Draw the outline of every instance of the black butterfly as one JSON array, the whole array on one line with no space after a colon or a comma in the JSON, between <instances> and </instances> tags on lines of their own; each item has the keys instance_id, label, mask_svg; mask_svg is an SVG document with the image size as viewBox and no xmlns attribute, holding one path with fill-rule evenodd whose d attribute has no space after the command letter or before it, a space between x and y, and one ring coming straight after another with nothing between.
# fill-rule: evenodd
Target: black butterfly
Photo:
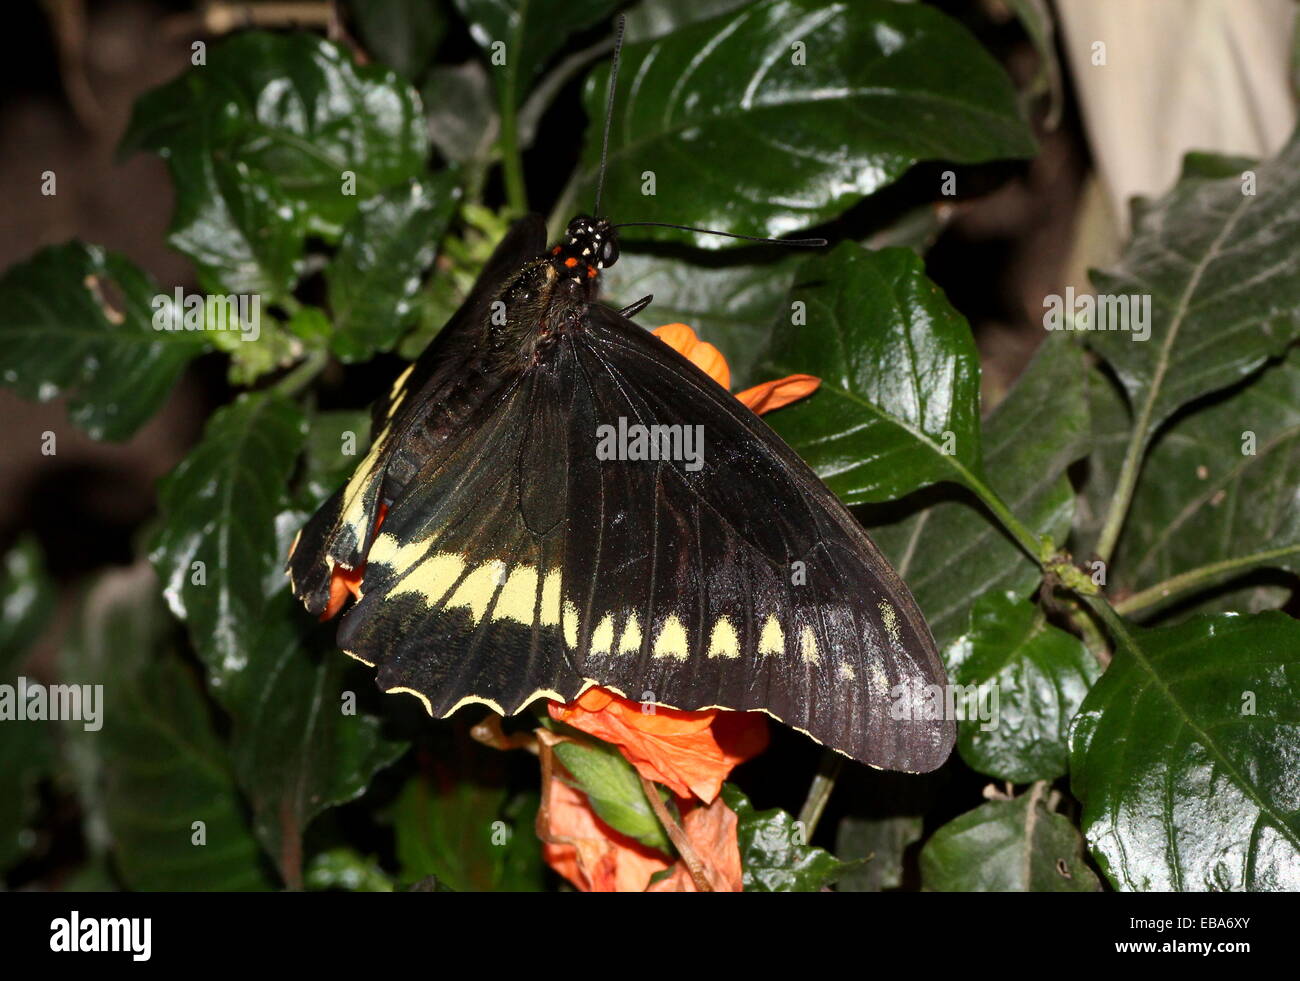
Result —
<instances>
[{"instance_id":1,"label":"black butterfly","mask_svg":"<svg viewBox=\"0 0 1300 981\"><path fill-rule=\"evenodd\" d=\"M296 539L288 566L294 592L314 614L327 611L334 569L364 570L363 595L341 622L337 640L349 654L377 668L380 687L417 695L437 718L471 702L511 715L540 697L570 702L592 684L676 709L761 710L865 764L924 772L943 764L954 742L954 724L936 711L946 677L930 633L908 590L841 502L767 425L693 364L622 314L595 302L599 272L618 260L618 231L605 219L574 218L563 242L547 252L543 220L531 215L513 225L452 320L372 411L372 447L350 481L324 504ZM621 426L703 427L703 453L689 459L601 459L599 434Z\"/></svg>"}]
</instances>

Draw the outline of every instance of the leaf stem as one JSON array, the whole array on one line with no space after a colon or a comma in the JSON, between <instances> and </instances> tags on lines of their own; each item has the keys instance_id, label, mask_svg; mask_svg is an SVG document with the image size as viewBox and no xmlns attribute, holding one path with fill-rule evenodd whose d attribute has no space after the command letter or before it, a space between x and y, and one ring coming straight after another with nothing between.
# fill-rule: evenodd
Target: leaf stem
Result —
<instances>
[{"instance_id":1,"label":"leaf stem","mask_svg":"<svg viewBox=\"0 0 1300 981\"><path fill-rule=\"evenodd\" d=\"M268 390L274 394L286 398L293 398L309 385L325 368L329 360L329 354L326 349L318 348L309 351L300 363Z\"/></svg>"},{"instance_id":2,"label":"leaf stem","mask_svg":"<svg viewBox=\"0 0 1300 981\"><path fill-rule=\"evenodd\" d=\"M980 478L966 469L963 475L967 486L994 515L1013 538L1039 566L1044 565L1052 550L1015 516L997 493Z\"/></svg>"},{"instance_id":3,"label":"leaf stem","mask_svg":"<svg viewBox=\"0 0 1300 981\"><path fill-rule=\"evenodd\" d=\"M823 752L818 771L814 777L806 799L799 813L798 820L804 827L805 843L810 841L836 783L843 766L844 757L840 754L828 749Z\"/></svg>"},{"instance_id":4,"label":"leaf stem","mask_svg":"<svg viewBox=\"0 0 1300 981\"><path fill-rule=\"evenodd\" d=\"M1300 544L1297 544L1220 561L1195 568L1179 574L1132 595L1114 605L1115 610L1122 615L1130 616L1158 604L1168 598L1211 583L1229 574L1260 566L1290 555L1300 555Z\"/></svg>"},{"instance_id":5,"label":"leaf stem","mask_svg":"<svg viewBox=\"0 0 1300 981\"><path fill-rule=\"evenodd\" d=\"M1145 452L1146 442L1143 432L1148 422L1151 403L1148 399L1141 417L1135 424L1132 436L1128 444L1116 487L1096 548L1097 557L1104 563L1109 563L1126 518Z\"/></svg>"},{"instance_id":6,"label":"leaf stem","mask_svg":"<svg viewBox=\"0 0 1300 981\"><path fill-rule=\"evenodd\" d=\"M508 76L502 87L500 97L500 137L499 141L508 208L516 215L522 215L528 211L527 194L523 171L522 153L519 141L518 121L513 88L513 78Z\"/></svg>"}]
</instances>

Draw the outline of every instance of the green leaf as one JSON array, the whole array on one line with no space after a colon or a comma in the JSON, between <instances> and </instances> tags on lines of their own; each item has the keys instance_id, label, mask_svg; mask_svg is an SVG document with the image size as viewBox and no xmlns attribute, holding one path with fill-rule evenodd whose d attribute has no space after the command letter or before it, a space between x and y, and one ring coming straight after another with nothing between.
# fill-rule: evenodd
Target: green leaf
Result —
<instances>
[{"instance_id":1,"label":"green leaf","mask_svg":"<svg viewBox=\"0 0 1300 981\"><path fill-rule=\"evenodd\" d=\"M312 35L244 32L212 47L207 63L139 99L123 142L123 150L154 149L172 162L179 203L173 241L217 276L231 223L221 223L208 242L203 223L196 221L212 198L212 182L197 174L194 166L176 166L178 158L191 161L200 153L217 159L213 173L242 193L257 187L261 199L251 215L241 197L230 218L250 246L267 233L283 246L286 229L305 230L334 241L363 199L421 174L429 148L420 100L411 85L388 68L355 65L343 48ZM291 211L279 224L263 230L251 217L267 217L284 209ZM355 174L355 193L345 193L345 176Z\"/></svg>"},{"instance_id":2,"label":"green leaf","mask_svg":"<svg viewBox=\"0 0 1300 981\"><path fill-rule=\"evenodd\" d=\"M360 796L377 770L392 763L406 748L406 743L382 738L379 718L358 710L356 693L343 678L351 662L336 649L333 626L309 628L299 604L285 587L261 614L258 633L250 641L246 667L227 679L224 701L233 716L232 753L238 779L254 807L254 830L289 884L296 885L301 874L302 834L313 818L325 810Z\"/></svg>"},{"instance_id":3,"label":"green leaf","mask_svg":"<svg viewBox=\"0 0 1300 981\"><path fill-rule=\"evenodd\" d=\"M575 742L561 742L554 747L555 754L572 776L571 785L585 794L597 816L615 830L649 847L671 854L672 846L645 793L637 772L617 749L607 744L582 744Z\"/></svg>"},{"instance_id":4,"label":"green leaf","mask_svg":"<svg viewBox=\"0 0 1300 981\"><path fill-rule=\"evenodd\" d=\"M624 252L618 263L604 272L604 291L610 304L628 305L650 294L655 300L637 319L649 329L676 321L692 327L702 339L717 346L725 356L732 373L732 391L740 390L758 380L754 370L767 345L780 314L789 312L788 296L798 261L788 260L758 265L701 266L668 257ZM797 334L801 328L779 327Z\"/></svg>"},{"instance_id":5,"label":"green leaf","mask_svg":"<svg viewBox=\"0 0 1300 981\"><path fill-rule=\"evenodd\" d=\"M792 312L775 331L764 369L768 375L813 374L823 381L815 394L770 417L769 422L847 504L895 499L937 481L977 482L981 466L978 356L967 323L925 275L922 259L906 248L872 252L845 242L827 256L820 256L800 266L792 296ZM800 312L799 304L806 306L806 324L787 322Z\"/></svg>"},{"instance_id":6,"label":"green leaf","mask_svg":"<svg viewBox=\"0 0 1300 981\"><path fill-rule=\"evenodd\" d=\"M803 828L786 812L779 809L757 812L744 794L732 784L725 784L721 792L725 803L738 817L738 840L742 861L744 890L748 892L817 892L833 882L851 866L840 861L824 850L804 843Z\"/></svg>"},{"instance_id":7,"label":"green leaf","mask_svg":"<svg viewBox=\"0 0 1300 981\"><path fill-rule=\"evenodd\" d=\"M689 24L715 17L750 4L754 0L641 0L626 12L626 38L628 42L637 42L663 36Z\"/></svg>"},{"instance_id":8,"label":"green leaf","mask_svg":"<svg viewBox=\"0 0 1300 981\"><path fill-rule=\"evenodd\" d=\"M132 435L163 403L183 367L205 349L201 334L155 329L154 322L169 323L175 307L171 294L163 294L149 276L125 258L93 246L72 242L45 248L28 261L10 268L0 280L0 380L23 396L44 401L66 395L71 421L95 439L122 440Z\"/></svg>"},{"instance_id":9,"label":"green leaf","mask_svg":"<svg viewBox=\"0 0 1300 981\"><path fill-rule=\"evenodd\" d=\"M1090 440L1082 352L1064 337L1048 339L1002 403L987 417L983 427L984 466L992 486L1019 519L1036 535L1047 535L1060 543L1069 530L1075 497L1064 471L1086 452ZM883 509L866 515L872 537L911 588L941 649L966 629L970 608L986 592L1008 592L1027 598L1041 579L1041 568L1008 538L994 519L961 492L956 490L935 502L931 493L919 495L923 509L886 525Z\"/></svg>"},{"instance_id":10,"label":"green leaf","mask_svg":"<svg viewBox=\"0 0 1300 981\"><path fill-rule=\"evenodd\" d=\"M313 890L331 890L353 892L393 892L395 885L373 857L364 857L355 850L347 847L337 847L314 856L309 864L305 879L307 888Z\"/></svg>"},{"instance_id":11,"label":"green leaf","mask_svg":"<svg viewBox=\"0 0 1300 981\"><path fill-rule=\"evenodd\" d=\"M990 801L940 827L921 850L922 887L931 891L983 891L1094 892L1100 889L1099 881L1083 860L1081 836L1067 818L1046 809L1037 791L1032 790L1014 799Z\"/></svg>"},{"instance_id":12,"label":"green leaf","mask_svg":"<svg viewBox=\"0 0 1300 981\"><path fill-rule=\"evenodd\" d=\"M903 815L877 818L844 817L837 828L835 852L842 861L858 860L860 864L846 870L835 886L838 892L875 892L898 888L903 885L905 851L923 836L923 819L919 816Z\"/></svg>"},{"instance_id":13,"label":"green leaf","mask_svg":"<svg viewBox=\"0 0 1300 981\"><path fill-rule=\"evenodd\" d=\"M214 730L208 706L191 673L171 648L171 622L157 599L158 581L145 565L104 575L86 598L75 629L74 640L59 664L63 684L102 685L102 729L85 732L84 722L67 722L65 732L80 775L82 806L90 812L92 829L100 821L121 877L129 888L148 891L263 890L271 884L261 861L260 852L245 819L230 762Z\"/></svg>"},{"instance_id":14,"label":"green leaf","mask_svg":"<svg viewBox=\"0 0 1300 981\"><path fill-rule=\"evenodd\" d=\"M345 361L361 361L393 346L403 329L414 320L413 300L419 289L422 276L434 260L438 243L446 229L460 196L455 175L445 172L433 178L401 184L364 202L344 231L338 252L326 271L329 304L334 316L335 331L331 340L331 349Z\"/></svg>"},{"instance_id":15,"label":"green leaf","mask_svg":"<svg viewBox=\"0 0 1300 981\"><path fill-rule=\"evenodd\" d=\"M1094 856L1117 889L1148 891L1295 890L1300 887L1300 816L1295 803L1295 761L1300 755L1300 623L1278 611L1253 615L1201 616L1176 626L1147 630L1108 615L1116 647L1112 663L1084 702L1071 732L1071 787L1084 805L1083 827Z\"/></svg>"},{"instance_id":16,"label":"green leaf","mask_svg":"<svg viewBox=\"0 0 1300 981\"><path fill-rule=\"evenodd\" d=\"M763 0L732 13L687 25L661 38L626 46L614 110L604 197L605 211L624 220L659 220L771 237L822 222L897 179L917 161L935 159L969 163L1033 154L1033 139L1019 115L1014 92L1003 70L958 23L926 5L869 0L830 4L817 0ZM581 169L566 199L592 201L600 153L609 68L604 64L590 75L583 95L590 122ZM640 228L638 236L681 239L683 232ZM714 236L693 235L700 247L722 248L727 242ZM643 193L647 170L655 175L655 194Z\"/></svg>"},{"instance_id":17,"label":"green leaf","mask_svg":"<svg viewBox=\"0 0 1300 981\"><path fill-rule=\"evenodd\" d=\"M397 853L404 883L432 879L451 891L542 891L544 880L540 845L533 828L539 800L535 792L510 799L504 786L482 782L482 769L493 770L490 764L471 773L442 758L435 761L432 777L416 776L405 785L393 809Z\"/></svg>"},{"instance_id":18,"label":"green leaf","mask_svg":"<svg viewBox=\"0 0 1300 981\"><path fill-rule=\"evenodd\" d=\"M1069 725L1088 691L1101 672L1099 664L1079 639L1047 623L1044 611L1012 594L991 593L980 598L971 610L969 631L946 648L943 656L952 684L996 692L996 700L987 704L982 696L978 709L994 708L990 718L966 717L958 723L958 749L966 763L979 772L1014 784L1056 779L1067 771Z\"/></svg>"},{"instance_id":19,"label":"green leaf","mask_svg":"<svg viewBox=\"0 0 1300 981\"><path fill-rule=\"evenodd\" d=\"M432 60L446 30L446 17L438 0L348 0L348 7L354 20L359 38L368 52L412 80L418 79Z\"/></svg>"},{"instance_id":20,"label":"green leaf","mask_svg":"<svg viewBox=\"0 0 1300 981\"><path fill-rule=\"evenodd\" d=\"M431 143L446 160L455 164L485 164L492 156L493 145L499 133L499 121L487 70L479 61L470 61L458 66L435 66L421 89Z\"/></svg>"},{"instance_id":21,"label":"green leaf","mask_svg":"<svg viewBox=\"0 0 1300 981\"><path fill-rule=\"evenodd\" d=\"M369 446L370 414L368 410L331 410L317 413L311 417L305 446L303 483L298 502L302 509L310 515L350 477L365 456Z\"/></svg>"},{"instance_id":22,"label":"green leaf","mask_svg":"<svg viewBox=\"0 0 1300 981\"><path fill-rule=\"evenodd\" d=\"M188 624L195 649L206 665L215 697L226 702L225 685L246 668L268 599L265 585L285 562L276 537L276 517L287 501L287 485L306 435L306 422L297 407L270 393L247 394L217 412L209 419L203 440L160 485L159 496L163 517L149 556L165 585L164 594L173 612Z\"/></svg>"},{"instance_id":23,"label":"green leaf","mask_svg":"<svg viewBox=\"0 0 1300 981\"><path fill-rule=\"evenodd\" d=\"M1089 332L1089 344L1108 362L1122 383L1134 411L1136 441L1143 446L1178 408L1197 398L1241 380L1300 336L1300 138L1293 138L1278 157L1256 168L1257 194L1244 194L1241 175L1215 179L1193 177L1181 181L1170 193L1147 208L1123 257L1112 269L1091 273L1097 293L1112 296L1149 295L1151 307L1150 338L1142 342L1140 332L1112 329Z\"/></svg>"},{"instance_id":24,"label":"green leaf","mask_svg":"<svg viewBox=\"0 0 1300 981\"><path fill-rule=\"evenodd\" d=\"M488 57L498 90L505 93L512 106L519 106L526 92L541 71L560 50L570 35L585 30L603 20L619 6L622 0L590 0L577 4L564 0L455 0L455 5L469 24L471 35ZM496 43L504 44L504 48L493 51ZM497 63L503 54L504 64Z\"/></svg>"},{"instance_id":25,"label":"green leaf","mask_svg":"<svg viewBox=\"0 0 1300 981\"><path fill-rule=\"evenodd\" d=\"M1300 351L1293 350L1284 361L1267 368L1244 388L1178 419L1159 435L1146 461L1113 565L1112 586L1125 592L1142 589L1200 567L1217 566L1223 571L1203 579L1203 589L1253 568L1267 566L1300 572L1300 399Z\"/></svg>"},{"instance_id":26,"label":"green leaf","mask_svg":"<svg viewBox=\"0 0 1300 981\"><path fill-rule=\"evenodd\" d=\"M34 536L27 534L22 536L4 556L0 581L0 680L21 668L27 650L44 629L53 611L56 597L55 588L46 571L40 545Z\"/></svg>"},{"instance_id":27,"label":"green leaf","mask_svg":"<svg viewBox=\"0 0 1300 981\"><path fill-rule=\"evenodd\" d=\"M1039 60L1038 70L1028 88L1028 94L1035 97L1046 95L1048 99L1048 108L1044 123L1048 130L1055 129L1059 124L1064 102L1064 90L1061 67L1056 52L1056 26L1052 11L1047 0L1007 0L1031 40Z\"/></svg>"},{"instance_id":28,"label":"green leaf","mask_svg":"<svg viewBox=\"0 0 1300 981\"><path fill-rule=\"evenodd\" d=\"M7 720L0 724L0 872L14 864L28 851L33 840L28 829L36 810L36 783L48 772L54 756L53 733L48 722ZM40 548L34 537L24 535L3 558L3 575L0 579L0 684L17 686L17 678L30 647L44 630L54 609L55 589L45 570Z\"/></svg>"}]
</instances>

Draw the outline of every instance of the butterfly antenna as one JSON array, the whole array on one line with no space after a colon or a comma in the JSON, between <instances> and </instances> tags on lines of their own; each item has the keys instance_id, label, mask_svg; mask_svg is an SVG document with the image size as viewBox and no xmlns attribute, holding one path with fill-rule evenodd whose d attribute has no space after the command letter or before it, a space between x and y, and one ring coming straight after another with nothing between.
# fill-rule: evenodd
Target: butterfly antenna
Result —
<instances>
[{"instance_id":1,"label":"butterfly antenna","mask_svg":"<svg viewBox=\"0 0 1300 981\"><path fill-rule=\"evenodd\" d=\"M616 35L611 67L607 101L606 117L604 123L600 163L593 215L599 216L606 171L608 147L622 44L624 39L625 25L625 16L620 14L617 21Z\"/></svg>"},{"instance_id":2,"label":"butterfly antenna","mask_svg":"<svg viewBox=\"0 0 1300 981\"><path fill-rule=\"evenodd\" d=\"M824 247L829 243L823 238L789 239L767 238L698 227L653 221L636 221L616 224L615 228L636 227L660 227L713 235L754 242L796 247Z\"/></svg>"}]
</instances>

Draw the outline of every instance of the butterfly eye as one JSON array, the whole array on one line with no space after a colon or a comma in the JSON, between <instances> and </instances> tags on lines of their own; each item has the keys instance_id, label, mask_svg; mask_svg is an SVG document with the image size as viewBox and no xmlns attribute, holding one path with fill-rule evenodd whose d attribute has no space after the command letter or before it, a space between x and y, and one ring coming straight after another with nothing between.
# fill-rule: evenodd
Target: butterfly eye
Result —
<instances>
[{"instance_id":1,"label":"butterfly eye","mask_svg":"<svg viewBox=\"0 0 1300 981\"><path fill-rule=\"evenodd\" d=\"M619 254L618 246L616 240L610 238L603 241L600 248L599 262L602 267L607 267L612 265L618 260Z\"/></svg>"}]
</instances>

